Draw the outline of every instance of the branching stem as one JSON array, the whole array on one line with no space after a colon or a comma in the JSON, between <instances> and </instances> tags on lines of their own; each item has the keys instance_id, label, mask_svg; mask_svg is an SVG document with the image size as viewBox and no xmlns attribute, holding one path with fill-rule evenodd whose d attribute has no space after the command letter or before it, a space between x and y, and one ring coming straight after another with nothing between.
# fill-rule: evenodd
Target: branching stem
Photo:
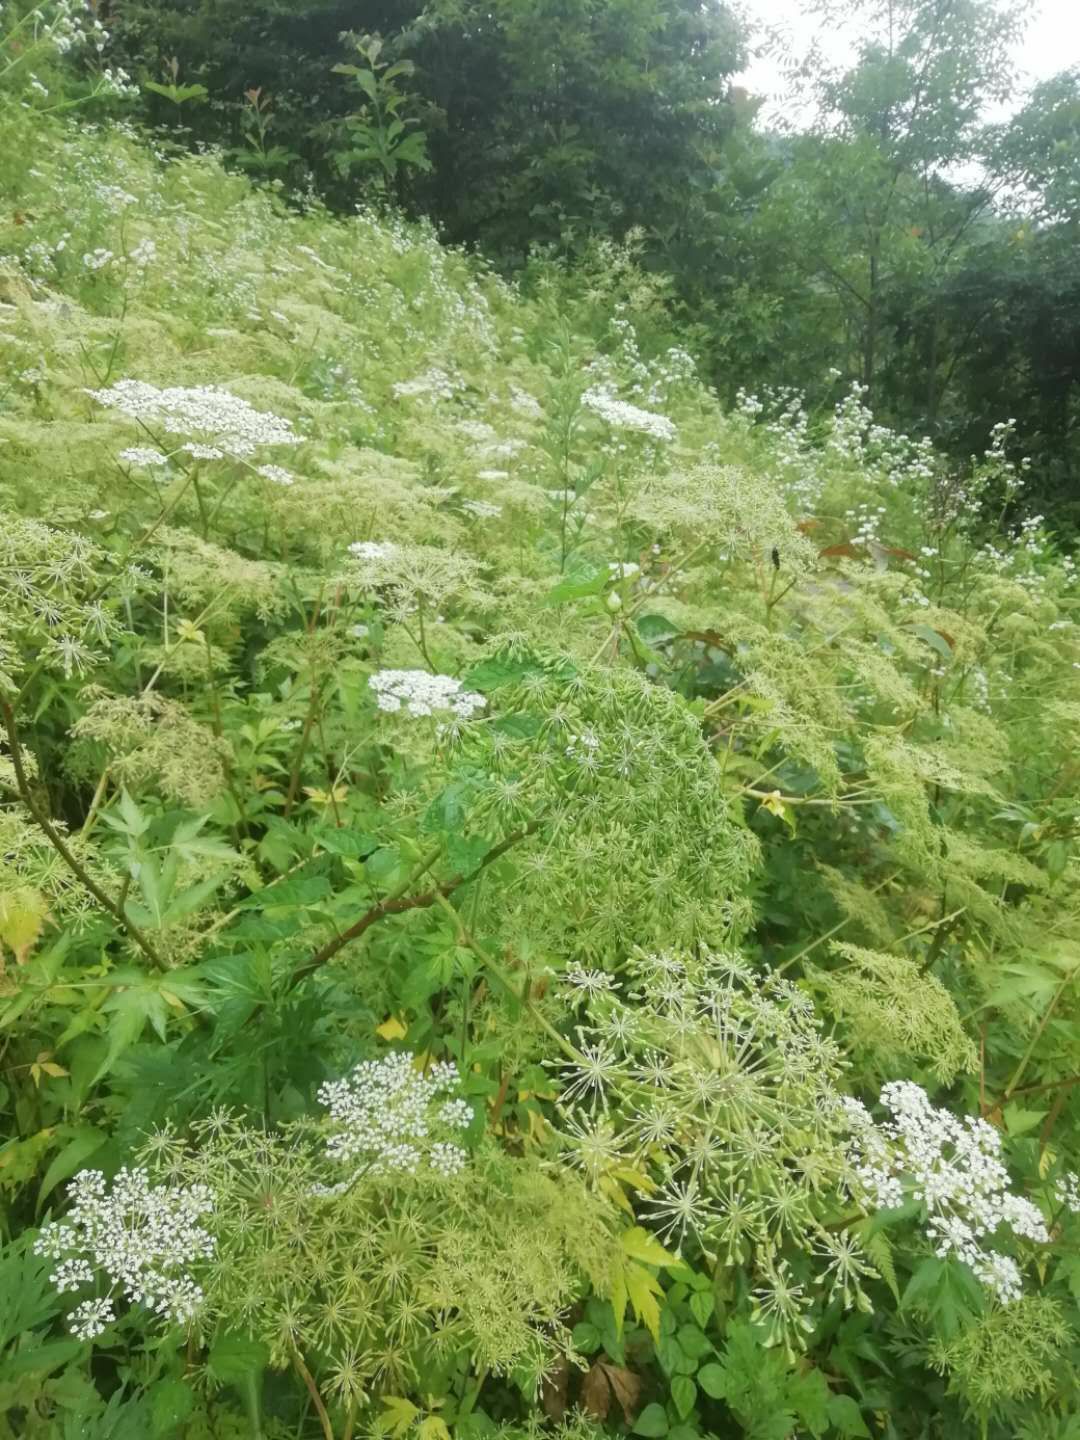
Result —
<instances>
[{"instance_id":1,"label":"branching stem","mask_svg":"<svg viewBox=\"0 0 1080 1440\"><path fill-rule=\"evenodd\" d=\"M64 839L34 798L23 763L22 750L13 708L6 700L0 699L0 713L3 717L19 795L28 812L67 866L99 904L114 918L156 968L165 968L164 963L140 929L131 921L122 905L108 896L72 852Z\"/></svg>"}]
</instances>

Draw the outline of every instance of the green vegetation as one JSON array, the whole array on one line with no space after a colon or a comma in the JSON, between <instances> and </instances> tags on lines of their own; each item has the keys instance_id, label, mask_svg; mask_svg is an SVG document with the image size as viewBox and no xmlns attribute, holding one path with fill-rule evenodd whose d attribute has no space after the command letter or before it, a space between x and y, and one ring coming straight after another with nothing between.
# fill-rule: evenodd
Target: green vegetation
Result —
<instances>
[{"instance_id":1,"label":"green vegetation","mask_svg":"<svg viewBox=\"0 0 1080 1440\"><path fill-rule=\"evenodd\" d=\"M539 248L576 261L598 240L632 241L645 269L671 279L666 301L682 339L729 405L739 389L791 386L828 411L857 379L880 421L932 438L959 462L982 450L993 424L1013 416L1023 451L1032 458L1032 503L1076 528L1079 345L1077 254L1080 70L1065 71L1021 100L1012 57L1030 7L1017 0L799 0L852 38L856 58L845 72L812 55L791 70L799 121L754 126L758 102L733 84L755 39L724 0L370 0L362 8L311 0L126 0L111 22L115 44L133 74L152 83L173 72L207 87L212 103L186 106L182 117L192 139L223 145L239 164L302 190L310 173L319 192L344 212L387 179L377 146L355 147L356 94L331 71L354 53L343 31L360 26L383 37L382 59L407 62L395 85L411 97L401 117L422 161L404 152L389 179L399 202L436 220L449 241L477 247L505 271L518 271ZM151 93L143 112L150 121L175 126L176 106ZM1011 99L1012 120L988 124L987 115ZM377 91L358 118L376 129Z\"/></svg>"},{"instance_id":2,"label":"green vegetation","mask_svg":"<svg viewBox=\"0 0 1080 1440\"><path fill-rule=\"evenodd\" d=\"M368 173L371 202L347 217L266 181L277 141L255 86L254 175L117 119L132 82L99 63L87 17L66 4L6 21L0 216L0 1437L4 1440L601 1440L787 1439L1076 1440L1080 1346L1079 582L1067 545L1027 506L1029 469L1004 418L965 464L874 419L861 381L813 418L788 390L721 401L679 334L676 291L638 240L593 235L575 259L533 256L518 284L388 207L396 186L439 172L438 148L393 52L361 39L341 80L351 122L334 164L341 183ZM1027 115L1051 195L1069 203L1055 139ZM177 66L155 97L185 119L203 81Z\"/></svg>"}]
</instances>

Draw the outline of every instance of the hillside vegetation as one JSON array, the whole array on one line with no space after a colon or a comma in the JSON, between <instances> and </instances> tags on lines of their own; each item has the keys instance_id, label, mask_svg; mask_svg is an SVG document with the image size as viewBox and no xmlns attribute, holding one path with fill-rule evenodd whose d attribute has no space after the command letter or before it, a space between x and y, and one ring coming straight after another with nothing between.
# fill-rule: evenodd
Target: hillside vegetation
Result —
<instances>
[{"instance_id":1,"label":"hillside vegetation","mask_svg":"<svg viewBox=\"0 0 1080 1440\"><path fill-rule=\"evenodd\" d=\"M667 326L660 289L614 242L594 244L576 269L533 263L520 293L418 226L371 210L336 219L132 131L29 109L14 99L0 111L0 717L0 1108L0 1436L28 1440L573 1437L976 1437L1076 1440L1080 1274L1080 924L1076 859L1080 654L1075 569L1037 515L1022 521L1025 472L1004 419L969 466L875 424L856 386L825 420L811 422L792 393L748 395L725 412Z\"/></svg>"}]
</instances>

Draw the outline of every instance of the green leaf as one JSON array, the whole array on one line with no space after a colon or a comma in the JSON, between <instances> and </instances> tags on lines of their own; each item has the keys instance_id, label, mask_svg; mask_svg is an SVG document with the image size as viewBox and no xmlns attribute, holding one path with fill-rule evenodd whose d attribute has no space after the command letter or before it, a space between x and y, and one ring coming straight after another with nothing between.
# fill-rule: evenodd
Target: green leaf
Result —
<instances>
[{"instance_id":1,"label":"green leaf","mask_svg":"<svg viewBox=\"0 0 1080 1440\"><path fill-rule=\"evenodd\" d=\"M714 1399L724 1399L727 1393L728 1377L726 1366L715 1362L704 1366L699 1369L696 1376L697 1383L708 1396Z\"/></svg>"},{"instance_id":2,"label":"green leaf","mask_svg":"<svg viewBox=\"0 0 1080 1440\"><path fill-rule=\"evenodd\" d=\"M200 84L193 84L180 86L173 84L166 85L152 81L143 81L143 89L163 96L178 106L190 100L200 100L206 97L209 93L206 87Z\"/></svg>"},{"instance_id":3,"label":"green leaf","mask_svg":"<svg viewBox=\"0 0 1080 1440\"><path fill-rule=\"evenodd\" d=\"M678 1375L671 1381L671 1395L680 1419L685 1420L693 1409L697 1395L697 1387L694 1382L689 1376Z\"/></svg>"},{"instance_id":4,"label":"green leaf","mask_svg":"<svg viewBox=\"0 0 1080 1440\"><path fill-rule=\"evenodd\" d=\"M509 684L518 683L526 676L543 673L544 668L541 662L531 655L516 658L494 657L483 660L469 670L464 678L463 683L466 688L487 694Z\"/></svg>"},{"instance_id":5,"label":"green leaf","mask_svg":"<svg viewBox=\"0 0 1080 1440\"><path fill-rule=\"evenodd\" d=\"M845 1395L832 1395L828 1401L827 1407L829 1423L836 1428L841 1437L869 1437L870 1433L863 1420L858 1404L852 1397Z\"/></svg>"},{"instance_id":6,"label":"green leaf","mask_svg":"<svg viewBox=\"0 0 1080 1440\"><path fill-rule=\"evenodd\" d=\"M79 1125L73 1127L70 1140L51 1162L42 1180L37 1199L36 1213L40 1214L43 1203L56 1185L72 1176L81 1165L107 1142L108 1137L104 1132L91 1125Z\"/></svg>"},{"instance_id":7,"label":"green leaf","mask_svg":"<svg viewBox=\"0 0 1080 1440\"><path fill-rule=\"evenodd\" d=\"M71 1339L50 1342L5 1355L0 1363L0 1376L7 1378L34 1373L47 1374L70 1362L83 1350L83 1342Z\"/></svg>"},{"instance_id":8,"label":"green leaf","mask_svg":"<svg viewBox=\"0 0 1080 1440\"><path fill-rule=\"evenodd\" d=\"M680 627L658 612L640 615L635 622L639 634L646 643L652 646L662 644L680 634Z\"/></svg>"},{"instance_id":9,"label":"green leaf","mask_svg":"<svg viewBox=\"0 0 1080 1440\"><path fill-rule=\"evenodd\" d=\"M715 1298L711 1290L697 1290L689 1298L689 1309L700 1327L705 1327L711 1317L715 1307Z\"/></svg>"},{"instance_id":10,"label":"green leaf","mask_svg":"<svg viewBox=\"0 0 1080 1440\"><path fill-rule=\"evenodd\" d=\"M260 1372L269 1363L270 1353L268 1347L260 1341L239 1333L231 1332L221 1335L212 1345L207 1358L207 1370L218 1382L236 1384L247 1376Z\"/></svg>"},{"instance_id":11,"label":"green leaf","mask_svg":"<svg viewBox=\"0 0 1080 1440\"><path fill-rule=\"evenodd\" d=\"M655 1402L646 1406L638 1416L631 1433L653 1440L667 1435L669 1427L667 1414L663 1406Z\"/></svg>"},{"instance_id":12,"label":"green leaf","mask_svg":"<svg viewBox=\"0 0 1080 1440\"><path fill-rule=\"evenodd\" d=\"M713 1348L707 1337L701 1329L694 1325L686 1324L680 1326L677 1334L678 1342L682 1350L693 1359L699 1360ZM712 1296L706 1292L697 1292L711 1302ZM691 1297L691 1307L695 1297Z\"/></svg>"},{"instance_id":13,"label":"green leaf","mask_svg":"<svg viewBox=\"0 0 1080 1440\"><path fill-rule=\"evenodd\" d=\"M926 624L919 623L911 626L913 633L929 645L943 658L949 661L953 660L953 650L944 635Z\"/></svg>"},{"instance_id":14,"label":"green leaf","mask_svg":"<svg viewBox=\"0 0 1080 1440\"><path fill-rule=\"evenodd\" d=\"M829 1424L828 1408L829 1390L824 1376L819 1369L813 1368L795 1373L789 1377L787 1387L787 1401L812 1435L817 1436L824 1434Z\"/></svg>"},{"instance_id":15,"label":"green leaf","mask_svg":"<svg viewBox=\"0 0 1080 1440\"><path fill-rule=\"evenodd\" d=\"M943 1337L947 1340L974 1316L980 1314L985 1306L984 1292L972 1271L961 1262L940 1260L935 1257L927 1257L915 1272L904 1292L901 1302L901 1309L914 1308L928 1314Z\"/></svg>"},{"instance_id":16,"label":"green leaf","mask_svg":"<svg viewBox=\"0 0 1080 1440\"><path fill-rule=\"evenodd\" d=\"M169 1436L191 1413L194 1407L194 1393L184 1381L174 1379L157 1382L150 1390L152 1424L154 1440Z\"/></svg>"},{"instance_id":17,"label":"green leaf","mask_svg":"<svg viewBox=\"0 0 1080 1440\"><path fill-rule=\"evenodd\" d=\"M566 580L555 586L544 599L544 604L551 606L565 604L575 600L600 595L610 581L610 572L602 571L589 578L581 580Z\"/></svg>"},{"instance_id":18,"label":"green leaf","mask_svg":"<svg viewBox=\"0 0 1080 1440\"><path fill-rule=\"evenodd\" d=\"M600 1348L601 1344L600 1334L596 1326L587 1321L582 1321L573 1327L572 1338L575 1348L582 1353L588 1355L594 1353Z\"/></svg>"}]
</instances>

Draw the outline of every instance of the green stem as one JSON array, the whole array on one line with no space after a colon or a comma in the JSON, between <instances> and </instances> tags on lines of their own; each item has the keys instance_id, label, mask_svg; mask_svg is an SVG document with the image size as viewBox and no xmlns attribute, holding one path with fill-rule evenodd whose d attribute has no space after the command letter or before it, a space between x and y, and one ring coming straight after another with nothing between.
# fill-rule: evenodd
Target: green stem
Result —
<instances>
[{"instance_id":1,"label":"green stem","mask_svg":"<svg viewBox=\"0 0 1080 1440\"><path fill-rule=\"evenodd\" d=\"M292 1354L294 1366L307 1389L319 1418L325 1440L335 1440L331 1421L316 1384L298 1349L294 1345Z\"/></svg>"}]
</instances>

